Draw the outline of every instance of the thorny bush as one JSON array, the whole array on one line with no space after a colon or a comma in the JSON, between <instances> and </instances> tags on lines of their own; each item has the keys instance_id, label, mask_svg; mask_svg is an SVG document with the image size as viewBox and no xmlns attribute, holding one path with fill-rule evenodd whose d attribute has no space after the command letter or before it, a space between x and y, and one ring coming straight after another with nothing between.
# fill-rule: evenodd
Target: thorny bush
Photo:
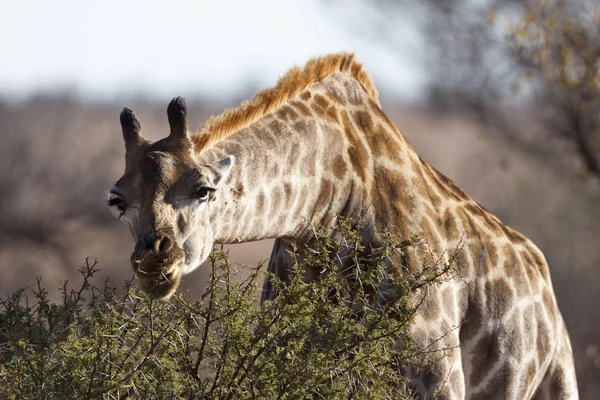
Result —
<instances>
[{"instance_id":1,"label":"thorny bush","mask_svg":"<svg viewBox=\"0 0 600 400\"><path fill-rule=\"evenodd\" d=\"M322 232L316 232L311 246L295 253L289 279L285 283L271 276L278 297L258 307L256 294L262 274L256 266L242 282L233 280L236 270L223 250L215 250L210 258L211 273L205 293L196 301L188 301L178 294L167 301L150 300L127 282L124 296L106 283L101 288L92 285L92 277L98 271L96 263L86 262L80 271L84 281L77 290L70 289L66 282L62 290L62 304L51 304L39 278L32 291L20 290L0 301L0 399L115 399L134 398L241 399L251 398L270 399L318 398L327 399L372 399L403 398L401 369L416 363L418 352L408 333L408 325L419 304L423 287L442 282L452 263L432 260L417 274L411 274L402 264L403 255L425 242L416 237L406 240L388 237L377 247L363 245L357 231L346 222L341 239L334 240ZM305 265L321 270L320 280L305 283L302 272Z\"/></svg>"}]
</instances>

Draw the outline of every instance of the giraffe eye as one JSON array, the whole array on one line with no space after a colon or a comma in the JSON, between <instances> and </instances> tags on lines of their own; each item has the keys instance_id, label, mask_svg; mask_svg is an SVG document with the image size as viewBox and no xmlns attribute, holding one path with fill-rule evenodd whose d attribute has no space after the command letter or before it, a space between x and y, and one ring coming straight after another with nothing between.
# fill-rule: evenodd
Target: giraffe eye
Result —
<instances>
[{"instance_id":1,"label":"giraffe eye","mask_svg":"<svg viewBox=\"0 0 600 400\"><path fill-rule=\"evenodd\" d=\"M208 200L210 193L214 192L216 190L213 188L205 186L198 188L192 195L192 197L198 200L204 201Z\"/></svg>"},{"instance_id":2,"label":"giraffe eye","mask_svg":"<svg viewBox=\"0 0 600 400\"><path fill-rule=\"evenodd\" d=\"M125 214L127 207L127 203L120 197L116 196L112 193L107 201L108 206L111 208L111 212L118 218L119 218Z\"/></svg>"}]
</instances>

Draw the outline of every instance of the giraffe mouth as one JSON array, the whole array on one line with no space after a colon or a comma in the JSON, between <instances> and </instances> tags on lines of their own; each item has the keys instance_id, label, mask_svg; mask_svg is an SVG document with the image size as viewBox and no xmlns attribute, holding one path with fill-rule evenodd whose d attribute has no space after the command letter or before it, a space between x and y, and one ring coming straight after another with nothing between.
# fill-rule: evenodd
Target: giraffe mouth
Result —
<instances>
[{"instance_id":1,"label":"giraffe mouth","mask_svg":"<svg viewBox=\"0 0 600 400\"><path fill-rule=\"evenodd\" d=\"M137 271L136 276L140 281L146 281L150 282L159 283L171 280L174 275L176 268L169 268L166 270L160 270L157 272L146 272L141 269Z\"/></svg>"},{"instance_id":2,"label":"giraffe mouth","mask_svg":"<svg viewBox=\"0 0 600 400\"><path fill-rule=\"evenodd\" d=\"M144 292L146 292L151 298L165 299L171 296L177 289L180 283L182 274L180 268L176 266L169 268L165 271L160 271L156 273L148 274L136 274L140 282L140 286Z\"/></svg>"}]
</instances>

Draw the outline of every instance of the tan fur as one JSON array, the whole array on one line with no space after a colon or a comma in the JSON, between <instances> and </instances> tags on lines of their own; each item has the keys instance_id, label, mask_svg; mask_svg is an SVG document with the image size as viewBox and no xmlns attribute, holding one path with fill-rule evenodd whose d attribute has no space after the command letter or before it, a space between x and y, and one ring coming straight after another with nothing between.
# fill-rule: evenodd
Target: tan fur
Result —
<instances>
[{"instance_id":1,"label":"tan fur","mask_svg":"<svg viewBox=\"0 0 600 400\"><path fill-rule=\"evenodd\" d=\"M194 138L195 152L201 151L243 129L268 114L274 111L294 97L301 93L311 85L319 82L331 75L338 72L347 73L356 79L367 92L374 102L379 105L378 93L368 74L362 69L362 64L356 61L353 53L339 53L313 58L302 68L296 66L289 69L287 73L280 79L275 87L262 90L249 102L242 103L239 107L230 109L217 116L210 117L200 131Z\"/></svg>"}]
</instances>

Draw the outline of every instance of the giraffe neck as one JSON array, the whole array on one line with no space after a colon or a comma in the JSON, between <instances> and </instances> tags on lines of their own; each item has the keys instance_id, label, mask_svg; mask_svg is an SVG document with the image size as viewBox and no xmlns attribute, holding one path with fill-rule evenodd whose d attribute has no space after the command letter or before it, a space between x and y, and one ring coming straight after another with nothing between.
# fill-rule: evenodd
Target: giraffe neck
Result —
<instances>
[{"instance_id":1,"label":"giraffe neck","mask_svg":"<svg viewBox=\"0 0 600 400\"><path fill-rule=\"evenodd\" d=\"M216 202L218 208L210 210L211 219L216 241L222 243L235 243L279 237L301 240L310 236L313 227L331 227L336 216L355 217L358 211L354 200L364 184L348 173L349 167L342 158L331 160L331 153L325 149L337 148L339 153L345 152L344 138L336 132L326 132L330 128L309 117L285 121L276 115L272 115L216 145L202 154L201 160L212 161L231 154L236 157L235 168L225 185L216 195L223 197Z\"/></svg>"},{"instance_id":2,"label":"giraffe neck","mask_svg":"<svg viewBox=\"0 0 600 400\"><path fill-rule=\"evenodd\" d=\"M368 195L372 180L372 166L371 153L363 132L365 127L353 116L367 114L368 102L374 103L356 81L343 74L335 74L248 127L203 151L197 157L201 163L209 163L231 154L236 157L235 167L230 177L218 195L223 197L210 212L216 241L223 243L234 243L279 237L295 240L307 239L311 236L314 227L332 228L338 216L360 220L368 224L371 218ZM354 105L348 102L351 95Z\"/></svg>"},{"instance_id":3,"label":"giraffe neck","mask_svg":"<svg viewBox=\"0 0 600 400\"><path fill-rule=\"evenodd\" d=\"M198 154L198 162L209 164L232 153L236 158L236 164L229 179L218 195L223 197L211 211L215 240L222 243L234 243L279 237L294 240L309 239L314 227L331 228L338 216L361 221L368 232L391 232L408 236L418 230L425 207L433 201L421 197L420 192L437 192L429 178L424 178L424 170L428 173L427 166L369 95L354 78L337 72L290 100L277 110Z\"/></svg>"}]
</instances>

